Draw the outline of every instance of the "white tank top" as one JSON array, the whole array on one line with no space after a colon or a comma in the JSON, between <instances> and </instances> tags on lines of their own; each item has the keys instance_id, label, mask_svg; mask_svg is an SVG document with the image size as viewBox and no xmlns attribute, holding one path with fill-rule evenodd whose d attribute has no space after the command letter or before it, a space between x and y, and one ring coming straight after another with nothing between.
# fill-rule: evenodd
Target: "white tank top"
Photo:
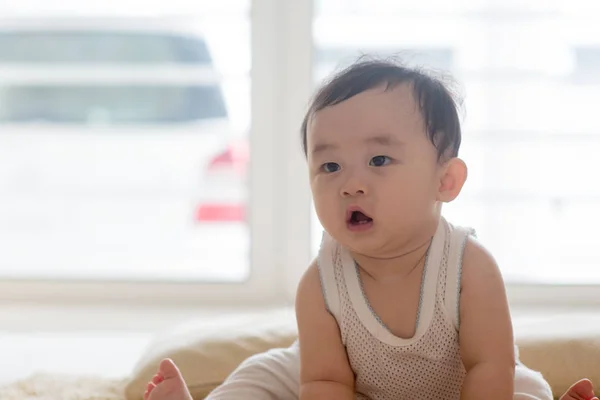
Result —
<instances>
[{"instance_id":1,"label":"white tank top","mask_svg":"<svg viewBox=\"0 0 600 400\"><path fill-rule=\"evenodd\" d=\"M324 235L318 259L318 263L325 303L329 312L336 318L355 378L356 399L386 400L409 399L413 400L454 399L459 400L463 381L466 374L460 354L458 335L460 278L462 255L468 236L474 233L471 229L454 227L441 218L427 255L422 280L421 293L414 337L407 339L395 336L372 310L364 294L356 263L347 250L328 235Z\"/></svg>"}]
</instances>

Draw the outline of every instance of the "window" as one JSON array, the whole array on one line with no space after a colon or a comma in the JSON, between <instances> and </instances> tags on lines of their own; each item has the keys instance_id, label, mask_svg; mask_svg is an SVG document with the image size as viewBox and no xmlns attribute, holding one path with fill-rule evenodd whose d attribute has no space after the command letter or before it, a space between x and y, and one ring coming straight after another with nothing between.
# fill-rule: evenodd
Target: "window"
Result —
<instances>
[{"instance_id":1,"label":"window","mask_svg":"<svg viewBox=\"0 0 600 400\"><path fill-rule=\"evenodd\" d=\"M345 47L329 47L325 45L316 49L315 60L314 58L316 72L315 76L317 84L327 77L333 72L356 60L357 57L364 54L373 54L383 57L400 57L410 65L426 66L433 70L444 71L448 71L452 69L454 59L453 49L441 47L437 48L433 48L385 47L379 47L375 43L358 49L351 46Z\"/></svg>"},{"instance_id":2,"label":"window","mask_svg":"<svg viewBox=\"0 0 600 400\"><path fill-rule=\"evenodd\" d=\"M327 70L335 64L332 59L338 57L338 65L360 54L363 49L379 49L382 53L395 52L422 66L449 70L461 85L465 98L466 111L463 126L464 137L461 155L470 166L470 177L460 199L444 208L446 216L455 223L471 225L496 257L508 283L581 284L600 284L600 274L595 263L595 251L600 239L595 227L600 223L600 192L594 183L597 169L594 155L600 151L600 125L593 109L600 101L598 70L600 39L596 25L598 9L588 10L567 2L547 3L532 0L519 2L479 1L443 2L435 1L384 2L376 7L363 0L319 0L314 21L314 41L316 48L315 70L320 71L327 58ZM313 212L313 254L317 251L321 228ZM328 57L322 56L332 47L345 49ZM418 59L410 54L414 52L426 55Z\"/></svg>"},{"instance_id":3,"label":"window","mask_svg":"<svg viewBox=\"0 0 600 400\"><path fill-rule=\"evenodd\" d=\"M0 221L0 279L94 282L214 283L246 284L252 275L250 231L247 219L250 113L250 44L249 1L228 1L228 7L216 8L202 2L185 6L185 10L163 10L151 18L122 10L120 15L95 14L91 5L72 10L75 16L23 15L0 23Z\"/></svg>"},{"instance_id":4,"label":"window","mask_svg":"<svg viewBox=\"0 0 600 400\"><path fill-rule=\"evenodd\" d=\"M0 26L0 298L165 301L244 304L291 301L298 280L318 248L322 230L314 214L298 131L311 90L326 76L363 53L401 56L406 62L453 73L466 95L462 156L470 166L470 178L459 200L444 209L449 220L475 227L483 241L497 257L511 289L528 282L540 290L546 284L589 284L596 297L600 275L594 265L600 198L596 183L595 155L600 149L600 124L595 116L600 94L595 68L599 48L598 11L579 0L567 2L476 0L379 1L376 8L366 0L250 0L143 2L123 10L108 1L74 7L55 2L10 1L0 6L5 17ZM582 292L549 285L553 292L542 299L560 301ZM521 296L526 302L534 299L529 287Z\"/></svg>"}]
</instances>

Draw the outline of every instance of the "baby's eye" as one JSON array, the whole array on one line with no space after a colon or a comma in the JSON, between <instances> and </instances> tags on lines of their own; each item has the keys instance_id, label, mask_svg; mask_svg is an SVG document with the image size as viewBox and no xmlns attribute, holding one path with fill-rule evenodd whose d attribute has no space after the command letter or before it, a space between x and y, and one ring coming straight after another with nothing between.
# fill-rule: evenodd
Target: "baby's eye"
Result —
<instances>
[{"instance_id":1,"label":"baby's eye","mask_svg":"<svg viewBox=\"0 0 600 400\"><path fill-rule=\"evenodd\" d=\"M327 173L331 173L339 171L341 167L340 166L339 164L333 162L330 162L323 164L321 167L322 170Z\"/></svg>"},{"instance_id":2,"label":"baby's eye","mask_svg":"<svg viewBox=\"0 0 600 400\"><path fill-rule=\"evenodd\" d=\"M369 163L370 166L380 167L388 164L391 162L391 158L387 156L380 155L372 158Z\"/></svg>"}]
</instances>

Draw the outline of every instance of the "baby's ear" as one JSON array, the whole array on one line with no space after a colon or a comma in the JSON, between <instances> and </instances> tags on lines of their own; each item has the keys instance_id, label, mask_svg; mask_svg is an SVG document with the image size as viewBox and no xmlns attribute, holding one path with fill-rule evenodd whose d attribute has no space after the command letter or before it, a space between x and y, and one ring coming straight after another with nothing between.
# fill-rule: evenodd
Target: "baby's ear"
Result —
<instances>
[{"instance_id":1,"label":"baby's ear","mask_svg":"<svg viewBox=\"0 0 600 400\"><path fill-rule=\"evenodd\" d=\"M464 161L456 157L450 159L440 167L440 184L439 186L437 200L443 202L448 203L456 199L456 197L460 194L468 175L467 167Z\"/></svg>"}]
</instances>

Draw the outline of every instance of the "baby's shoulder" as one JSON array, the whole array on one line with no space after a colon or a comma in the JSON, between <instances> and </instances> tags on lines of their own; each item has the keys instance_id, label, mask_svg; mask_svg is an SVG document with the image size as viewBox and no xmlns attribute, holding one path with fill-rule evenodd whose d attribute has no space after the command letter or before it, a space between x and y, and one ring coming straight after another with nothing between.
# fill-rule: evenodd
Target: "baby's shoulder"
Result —
<instances>
[{"instance_id":1,"label":"baby's shoulder","mask_svg":"<svg viewBox=\"0 0 600 400\"><path fill-rule=\"evenodd\" d=\"M461 289L473 285L481 285L484 281L497 280L501 275L497 262L491 252L480 242L473 236L469 236L466 240L462 259L461 278Z\"/></svg>"}]
</instances>

